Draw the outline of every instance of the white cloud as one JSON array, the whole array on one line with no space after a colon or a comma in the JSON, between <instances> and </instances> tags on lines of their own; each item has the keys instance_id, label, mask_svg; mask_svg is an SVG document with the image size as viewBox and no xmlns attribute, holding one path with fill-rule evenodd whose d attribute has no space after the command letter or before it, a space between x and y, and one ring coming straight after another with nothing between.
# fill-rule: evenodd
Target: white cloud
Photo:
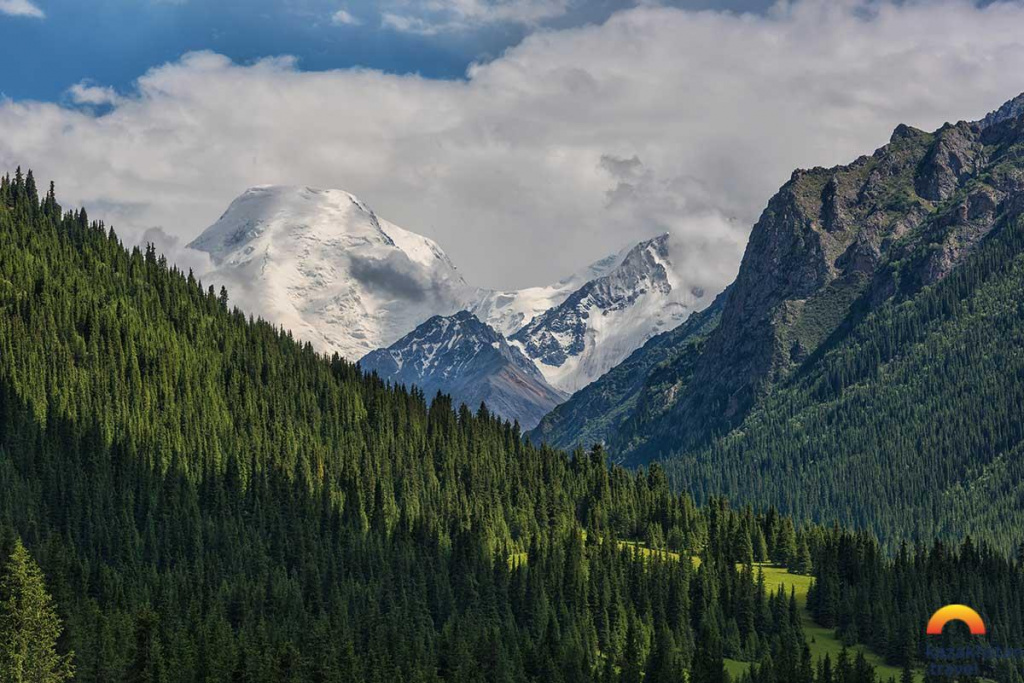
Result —
<instances>
[{"instance_id":1,"label":"white cloud","mask_svg":"<svg viewBox=\"0 0 1024 683\"><path fill-rule=\"evenodd\" d=\"M385 5L391 9L382 13L382 24L386 27L402 32L426 35L435 35L441 33L467 31L494 24L516 24L532 26L544 21L565 15L569 9L569 0L427 0L395 0Z\"/></svg>"},{"instance_id":2,"label":"white cloud","mask_svg":"<svg viewBox=\"0 0 1024 683\"><path fill-rule=\"evenodd\" d=\"M885 143L898 122L934 129L948 119L977 118L1024 89L1024 5L1010 2L978 8L964 2L889 4L806 0L762 17L644 7L620 13L603 25L534 34L493 62L474 66L463 81L437 81L365 70L302 72L291 58L267 59L244 67L213 53L195 53L144 74L133 93L123 93L100 115L79 106L10 101L0 104L0 168L33 167L40 178L55 179L64 204L85 202L92 216L110 221L131 241L156 226L186 242L217 218L233 198L251 184L280 183L346 188L391 221L437 239L474 285L508 287L549 282L636 239L672 229L682 236L701 287L720 288L732 278L746 233L770 197L795 168L844 163Z\"/></svg>"},{"instance_id":3,"label":"white cloud","mask_svg":"<svg viewBox=\"0 0 1024 683\"><path fill-rule=\"evenodd\" d=\"M100 106L107 105L117 105L121 100L114 88L94 85L87 81L82 81L69 88L68 93L74 103L84 105Z\"/></svg>"},{"instance_id":4,"label":"white cloud","mask_svg":"<svg viewBox=\"0 0 1024 683\"><path fill-rule=\"evenodd\" d=\"M45 14L43 10L35 4L29 0L0 0L0 14L4 14L12 16L20 16L38 18L45 18Z\"/></svg>"},{"instance_id":5,"label":"white cloud","mask_svg":"<svg viewBox=\"0 0 1024 683\"><path fill-rule=\"evenodd\" d=\"M427 21L421 18L407 15L386 12L382 14L381 22L383 27L392 29L400 32L417 34L422 35L435 35L445 30L445 26L441 24L433 23Z\"/></svg>"},{"instance_id":6,"label":"white cloud","mask_svg":"<svg viewBox=\"0 0 1024 683\"><path fill-rule=\"evenodd\" d=\"M346 25L355 26L363 24L360 20L344 9L338 9L332 16L332 23L339 25Z\"/></svg>"}]
</instances>

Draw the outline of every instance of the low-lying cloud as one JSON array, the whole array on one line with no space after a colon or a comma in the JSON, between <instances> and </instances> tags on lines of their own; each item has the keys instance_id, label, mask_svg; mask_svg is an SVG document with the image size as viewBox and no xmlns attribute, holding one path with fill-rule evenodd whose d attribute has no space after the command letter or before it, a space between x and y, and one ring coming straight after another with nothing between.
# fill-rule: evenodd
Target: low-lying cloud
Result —
<instances>
[{"instance_id":1,"label":"low-lying cloud","mask_svg":"<svg viewBox=\"0 0 1024 683\"><path fill-rule=\"evenodd\" d=\"M436 299L441 300L450 292L444 290L444 283L429 280L425 269L412 263L406 255L399 251L391 251L384 259L364 258L352 258L349 270L350 274L368 289L395 298L422 303L430 292Z\"/></svg>"},{"instance_id":2,"label":"low-lying cloud","mask_svg":"<svg viewBox=\"0 0 1024 683\"><path fill-rule=\"evenodd\" d=\"M642 7L618 13L602 25L535 33L493 62L473 66L463 81L437 81L357 69L303 73L293 59L279 56L243 66L211 52L194 53L142 75L133 91L119 93L94 83L82 84L63 104L7 101L0 104L0 167L33 166L41 179L54 178L63 201L86 204L92 216L106 218L131 242L154 227L187 243L207 226L249 185L272 183L342 188L358 195L386 219L439 241L472 284L500 289L545 283L636 240L667 230L677 232L690 260L725 286L734 273L746 234L774 190L788 178L793 168L846 162L885 143L897 122L933 129L947 120L979 117L1024 89L1024 5L1015 1L979 7L966 2L904 3L808 0L780 5L766 16Z\"/></svg>"}]
</instances>

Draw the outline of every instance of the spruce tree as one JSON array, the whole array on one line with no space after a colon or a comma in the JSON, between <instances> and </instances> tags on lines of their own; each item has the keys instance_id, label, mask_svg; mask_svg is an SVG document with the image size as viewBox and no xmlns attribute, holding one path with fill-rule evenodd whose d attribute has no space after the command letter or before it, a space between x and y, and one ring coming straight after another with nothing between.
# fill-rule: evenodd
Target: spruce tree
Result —
<instances>
[{"instance_id":1,"label":"spruce tree","mask_svg":"<svg viewBox=\"0 0 1024 683\"><path fill-rule=\"evenodd\" d=\"M794 570L798 553L795 530L791 519L785 518L781 526L780 533L776 550L776 555L775 559L777 563Z\"/></svg>"},{"instance_id":2,"label":"spruce tree","mask_svg":"<svg viewBox=\"0 0 1024 683\"><path fill-rule=\"evenodd\" d=\"M830 656L826 653L823 659L819 661L817 678L819 683L833 683L834 681L832 665Z\"/></svg>"},{"instance_id":3,"label":"spruce tree","mask_svg":"<svg viewBox=\"0 0 1024 683\"><path fill-rule=\"evenodd\" d=\"M0 581L0 683L59 683L73 677L73 653L61 655L57 650L57 641L63 628L51 597L46 589L42 572L19 538Z\"/></svg>"},{"instance_id":4,"label":"spruce tree","mask_svg":"<svg viewBox=\"0 0 1024 683\"><path fill-rule=\"evenodd\" d=\"M801 534L798 546L796 565L796 571L802 574L809 574L813 573L813 563L805 533Z\"/></svg>"},{"instance_id":5,"label":"spruce tree","mask_svg":"<svg viewBox=\"0 0 1024 683\"><path fill-rule=\"evenodd\" d=\"M162 661L161 644L158 632L159 616L149 608L144 608L136 618L135 631L135 650L133 659L128 671L127 679L129 683L161 683L164 679L161 665Z\"/></svg>"},{"instance_id":6,"label":"spruce tree","mask_svg":"<svg viewBox=\"0 0 1024 683\"><path fill-rule=\"evenodd\" d=\"M33 172L30 168L27 174L25 181L25 189L27 197L33 210L38 209L39 207L39 200L38 191Z\"/></svg>"},{"instance_id":7,"label":"spruce tree","mask_svg":"<svg viewBox=\"0 0 1024 683\"><path fill-rule=\"evenodd\" d=\"M682 679L682 669L677 650L673 637L667 626L663 625L659 628L651 654L648 660L644 679L645 683L676 683Z\"/></svg>"},{"instance_id":8,"label":"spruce tree","mask_svg":"<svg viewBox=\"0 0 1024 683\"><path fill-rule=\"evenodd\" d=\"M724 664L721 638L716 630L710 626L705 626L701 631L698 640L690 677L690 683L725 683L726 675Z\"/></svg>"},{"instance_id":9,"label":"spruce tree","mask_svg":"<svg viewBox=\"0 0 1024 683\"><path fill-rule=\"evenodd\" d=\"M738 533L739 538L738 547L738 561L747 566L752 566L755 558L755 553L750 532L741 529Z\"/></svg>"},{"instance_id":10,"label":"spruce tree","mask_svg":"<svg viewBox=\"0 0 1024 683\"><path fill-rule=\"evenodd\" d=\"M753 530L753 548L755 561L760 562L767 561L769 557L767 545L764 534L760 526L755 526Z\"/></svg>"}]
</instances>

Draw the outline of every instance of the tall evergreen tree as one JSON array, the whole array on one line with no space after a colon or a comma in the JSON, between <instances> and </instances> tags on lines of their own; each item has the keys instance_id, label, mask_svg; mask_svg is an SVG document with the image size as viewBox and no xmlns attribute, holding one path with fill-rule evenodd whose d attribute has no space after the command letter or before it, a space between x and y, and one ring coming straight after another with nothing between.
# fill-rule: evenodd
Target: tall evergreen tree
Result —
<instances>
[{"instance_id":1,"label":"tall evergreen tree","mask_svg":"<svg viewBox=\"0 0 1024 683\"><path fill-rule=\"evenodd\" d=\"M162 668L162 650L160 638L158 632L159 616L151 609L146 607L136 616L135 635L135 649L133 659L127 673L127 683L162 683L165 679Z\"/></svg>"},{"instance_id":2,"label":"tall evergreen tree","mask_svg":"<svg viewBox=\"0 0 1024 683\"><path fill-rule=\"evenodd\" d=\"M690 683L725 683L727 676L724 667L721 638L713 626L707 625L701 629L690 674Z\"/></svg>"},{"instance_id":3,"label":"tall evergreen tree","mask_svg":"<svg viewBox=\"0 0 1024 683\"><path fill-rule=\"evenodd\" d=\"M671 632L666 625L662 625L658 630L647 665L644 679L645 683L677 683L682 680L683 673L682 664Z\"/></svg>"},{"instance_id":4,"label":"tall evergreen tree","mask_svg":"<svg viewBox=\"0 0 1024 683\"><path fill-rule=\"evenodd\" d=\"M0 683L59 683L73 677L73 653L59 654L57 642L62 630L62 624L45 584L42 572L21 541L17 539L0 581Z\"/></svg>"}]
</instances>

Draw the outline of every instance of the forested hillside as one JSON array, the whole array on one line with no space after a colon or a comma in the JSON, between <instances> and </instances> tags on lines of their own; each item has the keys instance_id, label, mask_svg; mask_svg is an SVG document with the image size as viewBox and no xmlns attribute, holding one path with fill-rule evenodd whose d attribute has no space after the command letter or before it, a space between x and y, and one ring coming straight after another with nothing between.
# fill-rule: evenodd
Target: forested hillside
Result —
<instances>
[{"instance_id":1,"label":"forested hillside","mask_svg":"<svg viewBox=\"0 0 1024 683\"><path fill-rule=\"evenodd\" d=\"M600 434L614 460L634 464L663 461L674 486L692 493L699 502L714 494L779 509L798 518L870 529L893 551L901 540L962 539L967 533L1009 549L1018 542L1024 522L1021 453L1024 442L1024 313L1019 296L1024 280L1024 122L1021 96L982 121L948 124L931 134L901 124L884 147L845 166L797 171L769 202L753 231L737 279L724 294L718 319L696 338L681 333L675 344L651 343L630 360L646 376L632 379L628 400L603 406L578 395L549 415L534 434L568 447L595 434L573 426L585 422L613 426ZM617 376L611 373L588 388L590 395L617 395Z\"/></svg>"},{"instance_id":2,"label":"forested hillside","mask_svg":"<svg viewBox=\"0 0 1024 683\"><path fill-rule=\"evenodd\" d=\"M890 543L900 539L961 538L969 534L990 540L1007 549L1020 542L1024 527L1024 314L1020 294L1024 286L1024 221L1015 218L948 278L905 301L886 305L859 324L856 330L752 412L742 428L701 450L665 464L678 484L706 495L727 490L733 495L764 504L783 501L786 510L804 518L831 519L877 531Z\"/></svg>"},{"instance_id":3,"label":"forested hillside","mask_svg":"<svg viewBox=\"0 0 1024 683\"><path fill-rule=\"evenodd\" d=\"M723 656L754 661L770 656L781 680L809 683L816 673L790 599L759 584L752 563L768 559L809 572L812 534L775 515L732 510L720 499L701 509L673 491L658 467L637 475L607 466L601 450L575 456L526 444L511 424L436 397L429 408L419 393L389 386L338 358L323 358L282 331L228 308L227 296L170 267L152 248L125 250L112 231L58 205L52 189L41 198L32 175L0 182L0 554L0 574L30 576L37 561L64 626L57 650L74 655L75 680L101 683L151 681L679 681L686 670L692 683L723 680ZM27 662L16 646L35 633L18 612L26 602L17 581L5 581L0 610L0 662ZM0 681L24 680L2 666ZM847 682L871 680L863 666ZM33 681L59 680L36 672Z\"/></svg>"}]
</instances>

